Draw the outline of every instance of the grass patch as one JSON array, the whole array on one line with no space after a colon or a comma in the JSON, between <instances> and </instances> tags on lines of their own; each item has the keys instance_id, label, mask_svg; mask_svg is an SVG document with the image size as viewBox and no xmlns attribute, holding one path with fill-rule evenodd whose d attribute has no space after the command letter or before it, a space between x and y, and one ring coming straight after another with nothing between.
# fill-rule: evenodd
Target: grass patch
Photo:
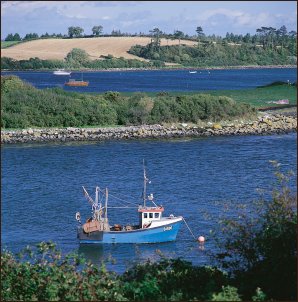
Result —
<instances>
[{"instance_id":1,"label":"grass patch","mask_svg":"<svg viewBox=\"0 0 298 302\"><path fill-rule=\"evenodd\" d=\"M1 41L1 49L4 49L20 43L23 41Z\"/></svg>"},{"instance_id":2,"label":"grass patch","mask_svg":"<svg viewBox=\"0 0 298 302\"><path fill-rule=\"evenodd\" d=\"M240 90L210 91L209 93L214 96L224 95L234 99L234 101L247 103L254 106L258 108L269 106L282 106L277 104L271 103L267 103L269 102L281 100L285 99L289 100L289 104L293 105L297 105L297 91L295 86L281 85L276 85L278 86L273 85L273 86L262 87L260 88Z\"/></svg>"},{"instance_id":3,"label":"grass patch","mask_svg":"<svg viewBox=\"0 0 298 302\"><path fill-rule=\"evenodd\" d=\"M283 106L276 104L266 102L276 101L284 99L289 99L289 104L293 105L297 105L297 90L295 85L283 85L271 84L266 86L252 89L230 90L221 90L199 91L191 91L161 92L142 92L142 94L145 94L150 97L155 97L161 94L165 94L171 96L190 95L194 95L200 93L205 94L209 94L213 96L226 96L231 98L238 102L247 103L257 108L279 106ZM121 95L131 97L139 92L121 92Z\"/></svg>"}]
</instances>

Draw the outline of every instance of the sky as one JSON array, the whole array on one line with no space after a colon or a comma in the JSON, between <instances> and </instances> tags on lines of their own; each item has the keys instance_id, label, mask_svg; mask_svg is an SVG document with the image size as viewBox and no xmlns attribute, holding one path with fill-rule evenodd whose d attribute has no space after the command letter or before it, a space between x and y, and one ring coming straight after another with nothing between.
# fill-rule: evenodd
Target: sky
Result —
<instances>
[{"instance_id":1,"label":"sky","mask_svg":"<svg viewBox=\"0 0 298 302\"><path fill-rule=\"evenodd\" d=\"M92 27L96 25L103 25L103 33L110 34L112 30L119 30L125 33L147 33L154 28L159 28L162 32L172 33L176 30L180 30L186 34L195 35L197 26L201 26L205 35L212 35L225 36L227 32L237 34L256 34L256 29L262 26L270 26L278 29L284 24L289 31L297 29L297 1L1 1L1 39L4 40L7 35L19 33L22 38L28 33L36 33L40 35L46 33L58 33L67 34L69 26L78 26L83 28L85 34L92 34Z\"/></svg>"}]
</instances>

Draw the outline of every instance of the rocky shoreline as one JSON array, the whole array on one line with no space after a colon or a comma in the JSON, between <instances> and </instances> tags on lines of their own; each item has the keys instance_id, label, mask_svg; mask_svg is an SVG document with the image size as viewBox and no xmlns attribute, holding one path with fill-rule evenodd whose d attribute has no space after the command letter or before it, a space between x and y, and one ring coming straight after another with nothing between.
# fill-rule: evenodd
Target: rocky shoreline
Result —
<instances>
[{"instance_id":1,"label":"rocky shoreline","mask_svg":"<svg viewBox=\"0 0 298 302\"><path fill-rule=\"evenodd\" d=\"M53 142L90 141L122 140L145 139L149 139L192 137L224 136L241 135L256 135L283 134L297 131L297 116L287 116L279 114L266 114L258 117L255 121L239 121L216 123L206 123L203 125L190 125L185 123L168 125L147 125L135 126L108 128L76 128L72 127L62 128L36 129L14 130L1 130L1 144Z\"/></svg>"}]
</instances>

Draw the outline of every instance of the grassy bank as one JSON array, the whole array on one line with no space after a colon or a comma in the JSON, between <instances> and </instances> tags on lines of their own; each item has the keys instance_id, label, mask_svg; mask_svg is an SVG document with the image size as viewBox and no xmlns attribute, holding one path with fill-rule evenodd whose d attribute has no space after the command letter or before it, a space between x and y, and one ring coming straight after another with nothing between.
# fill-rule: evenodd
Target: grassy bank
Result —
<instances>
[{"instance_id":1,"label":"grassy bank","mask_svg":"<svg viewBox=\"0 0 298 302\"><path fill-rule=\"evenodd\" d=\"M247 103L258 108L260 107L275 106L280 106L277 104L267 102L269 102L282 100L286 99L287 101L288 99L290 104L295 105L297 104L297 86L290 86L285 84L283 85L263 87L253 89L233 90L228 90L212 91L209 93L213 96L224 95L233 99L238 102L242 102Z\"/></svg>"},{"instance_id":2,"label":"grassy bank","mask_svg":"<svg viewBox=\"0 0 298 302\"><path fill-rule=\"evenodd\" d=\"M226 96L238 102L246 103L251 105L257 108L269 107L270 106L283 107L280 105L272 103L267 103L269 102L287 99L289 100L289 104L293 105L297 105L297 87L294 85L287 85L287 82L279 85L269 85L265 87L255 88L251 89L229 90L213 90L207 91L171 92L146 92L146 95L153 97L163 94L172 96L187 95L204 94L208 94L214 96ZM128 92L124 92L120 93L126 96L130 96L134 93Z\"/></svg>"}]
</instances>

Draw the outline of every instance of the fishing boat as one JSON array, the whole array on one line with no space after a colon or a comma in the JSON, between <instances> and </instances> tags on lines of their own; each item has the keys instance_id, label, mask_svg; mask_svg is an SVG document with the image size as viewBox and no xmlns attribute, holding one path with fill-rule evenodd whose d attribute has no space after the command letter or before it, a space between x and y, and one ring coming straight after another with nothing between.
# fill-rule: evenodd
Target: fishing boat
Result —
<instances>
[{"instance_id":1,"label":"fishing boat","mask_svg":"<svg viewBox=\"0 0 298 302\"><path fill-rule=\"evenodd\" d=\"M163 217L164 207L155 203L153 193L146 197L146 186L149 181L146 175L145 165L144 168L144 182L143 195L143 204L135 207L138 214L138 223L134 225L122 225L118 224L110 225L107 214L109 209L114 207L108 206L108 189L102 190L98 187L96 187L95 194L95 200L92 199L86 189L83 187L84 194L91 206L92 212L92 216L86 220L86 222L82 225L80 214L78 211L76 214L76 219L79 224L77 230L77 237L82 244L103 243L157 243L162 242L175 241L183 218L182 216L175 216L172 214L167 217ZM103 194L103 198L99 199L99 194ZM104 199L105 201L104 205L99 201ZM147 202L152 202L151 206L147 206ZM126 220L130 221L130 216Z\"/></svg>"},{"instance_id":2,"label":"fishing boat","mask_svg":"<svg viewBox=\"0 0 298 302\"><path fill-rule=\"evenodd\" d=\"M69 81L64 84L67 86L88 86L89 84L89 82L80 80L70 79L69 80Z\"/></svg>"},{"instance_id":3,"label":"fishing boat","mask_svg":"<svg viewBox=\"0 0 298 302\"><path fill-rule=\"evenodd\" d=\"M189 71L190 74L194 74L198 72L196 71Z\"/></svg>"},{"instance_id":4,"label":"fishing boat","mask_svg":"<svg viewBox=\"0 0 298 302\"><path fill-rule=\"evenodd\" d=\"M60 69L53 72L54 75L69 75L72 73L69 71L65 71L64 69Z\"/></svg>"},{"instance_id":5,"label":"fishing boat","mask_svg":"<svg viewBox=\"0 0 298 302\"><path fill-rule=\"evenodd\" d=\"M88 81L84 81L83 78L83 73L81 79L82 80L69 79L69 81L64 84L67 86L88 86L89 84L89 82Z\"/></svg>"}]
</instances>

